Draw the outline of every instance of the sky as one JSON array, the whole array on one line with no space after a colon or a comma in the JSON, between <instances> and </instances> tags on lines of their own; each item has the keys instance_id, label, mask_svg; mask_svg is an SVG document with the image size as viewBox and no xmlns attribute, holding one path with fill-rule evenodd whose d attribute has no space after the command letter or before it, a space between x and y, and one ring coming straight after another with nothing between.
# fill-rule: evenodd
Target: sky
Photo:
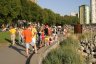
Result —
<instances>
[{"instance_id":1,"label":"sky","mask_svg":"<svg viewBox=\"0 0 96 64\"><path fill-rule=\"evenodd\" d=\"M90 6L90 0L38 0L37 4L43 8L45 8L50 9L56 13L59 13L61 15L68 15L72 12L78 12L79 10L79 6L81 5L85 5L83 4Z\"/></svg>"}]
</instances>

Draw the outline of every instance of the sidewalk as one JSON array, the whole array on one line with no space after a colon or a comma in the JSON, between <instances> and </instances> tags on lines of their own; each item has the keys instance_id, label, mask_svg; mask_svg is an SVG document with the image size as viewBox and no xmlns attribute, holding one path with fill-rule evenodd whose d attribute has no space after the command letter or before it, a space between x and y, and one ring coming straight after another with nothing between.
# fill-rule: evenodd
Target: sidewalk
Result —
<instances>
[{"instance_id":1,"label":"sidewalk","mask_svg":"<svg viewBox=\"0 0 96 64\"><path fill-rule=\"evenodd\" d=\"M0 47L0 64L41 64L37 62L41 62L43 58L44 57L45 57L50 50L47 50L50 48L54 45L56 44L54 42L53 44L49 46L43 47L40 49L39 49L37 54L35 54L31 51L30 50L30 54L29 58L26 57L25 46L21 45L23 46L19 45L12 46L6 47L8 46L4 47ZM32 48L31 47L31 49L32 49ZM43 56L43 54L44 54L44 55Z\"/></svg>"},{"instance_id":2,"label":"sidewalk","mask_svg":"<svg viewBox=\"0 0 96 64\"><path fill-rule=\"evenodd\" d=\"M33 53L32 48L31 49L29 58L26 58L25 46L21 45L8 46L4 46L0 47L0 64L39 64L43 61L41 60L46 56L49 51L50 53L50 50L54 48L56 47L54 46L57 46L56 42L52 44L52 45L44 47L38 50L38 53L36 54ZM63 38L59 38L60 42L62 39ZM39 61L40 63L38 63ZM30 45L30 47L31 47L31 46ZM53 45L53 48L52 47ZM45 55L44 56L44 54L45 54Z\"/></svg>"},{"instance_id":3,"label":"sidewalk","mask_svg":"<svg viewBox=\"0 0 96 64\"><path fill-rule=\"evenodd\" d=\"M0 64L25 64L26 63L27 64L26 61L27 60L24 46L14 45L16 46L12 46L6 47L8 46L4 47L0 47Z\"/></svg>"}]
</instances>

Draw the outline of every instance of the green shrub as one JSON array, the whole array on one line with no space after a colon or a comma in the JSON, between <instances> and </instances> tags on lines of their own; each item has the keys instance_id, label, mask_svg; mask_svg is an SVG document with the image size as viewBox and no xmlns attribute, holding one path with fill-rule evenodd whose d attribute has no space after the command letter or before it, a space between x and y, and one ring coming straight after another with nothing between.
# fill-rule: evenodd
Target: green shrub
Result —
<instances>
[{"instance_id":1,"label":"green shrub","mask_svg":"<svg viewBox=\"0 0 96 64\"><path fill-rule=\"evenodd\" d=\"M79 45L77 43L78 41L71 39L73 38L69 38L60 43L60 47L58 49L54 50L48 54L48 56L43 60L43 64L84 64L84 59L77 51Z\"/></svg>"},{"instance_id":2,"label":"green shrub","mask_svg":"<svg viewBox=\"0 0 96 64\"><path fill-rule=\"evenodd\" d=\"M67 46L70 47L68 46L76 48L80 47L80 44L78 40L74 40L72 37L68 37L67 39L62 41L60 44L61 47Z\"/></svg>"},{"instance_id":3,"label":"green shrub","mask_svg":"<svg viewBox=\"0 0 96 64\"><path fill-rule=\"evenodd\" d=\"M51 51L53 52L49 53L47 57L43 60L43 64L61 64L61 62L58 57L58 53L55 52L57 51Z\"/></svg>"}]
</instances>

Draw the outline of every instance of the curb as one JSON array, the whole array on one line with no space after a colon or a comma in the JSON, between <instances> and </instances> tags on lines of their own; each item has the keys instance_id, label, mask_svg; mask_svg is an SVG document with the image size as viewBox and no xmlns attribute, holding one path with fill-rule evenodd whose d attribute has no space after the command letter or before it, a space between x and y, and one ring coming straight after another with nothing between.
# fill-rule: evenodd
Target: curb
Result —
<instances>
[{"instance_id":1,"label":"curb","mask_svg":"<svg viewBox=\"0 0 96 64\"><path fill-rule=\"evenodd\" d=\"M53 43L49 46L44 47L39 50L38 49L38 53L33 55L31 59L30 64L42 64L43 59L44 59L51 50L57 48L58 44L59 46L59 42L60 41L56 42Z\"/></svg>"},{"instance_id":2,"label":"curb","mask_svg":"<svg viewBox=\"0 0 96 64\"><path fill-rule=\"evenodd\" d=\"M42 55L38 64L42 64L43 59L47 56L50 51L58 47L59 43L60 42L57 42L55 43L46 50Z\"/></svg>"}]
</instances>

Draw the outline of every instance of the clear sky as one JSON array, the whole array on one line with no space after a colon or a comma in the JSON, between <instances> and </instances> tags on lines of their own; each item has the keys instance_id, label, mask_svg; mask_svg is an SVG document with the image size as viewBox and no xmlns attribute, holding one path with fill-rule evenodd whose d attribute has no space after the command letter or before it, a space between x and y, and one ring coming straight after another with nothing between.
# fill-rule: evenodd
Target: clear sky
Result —
<instances>
[{"instance_id":1,"label":"clear sky","mask_svg":"<svg viewBox=\"0 0 96 64\"><path fill-rule=\"evenodd\" d=\"M80 5L84 5L85 4L89 6L90 4L90 0L38 0L38 3L36 3L42 7L42 8L46 8L50 9L56 13L60 13L58 14L63 15L70 14L72 12L78 12L79 8Z\"/></svg>"}]
</instances>

